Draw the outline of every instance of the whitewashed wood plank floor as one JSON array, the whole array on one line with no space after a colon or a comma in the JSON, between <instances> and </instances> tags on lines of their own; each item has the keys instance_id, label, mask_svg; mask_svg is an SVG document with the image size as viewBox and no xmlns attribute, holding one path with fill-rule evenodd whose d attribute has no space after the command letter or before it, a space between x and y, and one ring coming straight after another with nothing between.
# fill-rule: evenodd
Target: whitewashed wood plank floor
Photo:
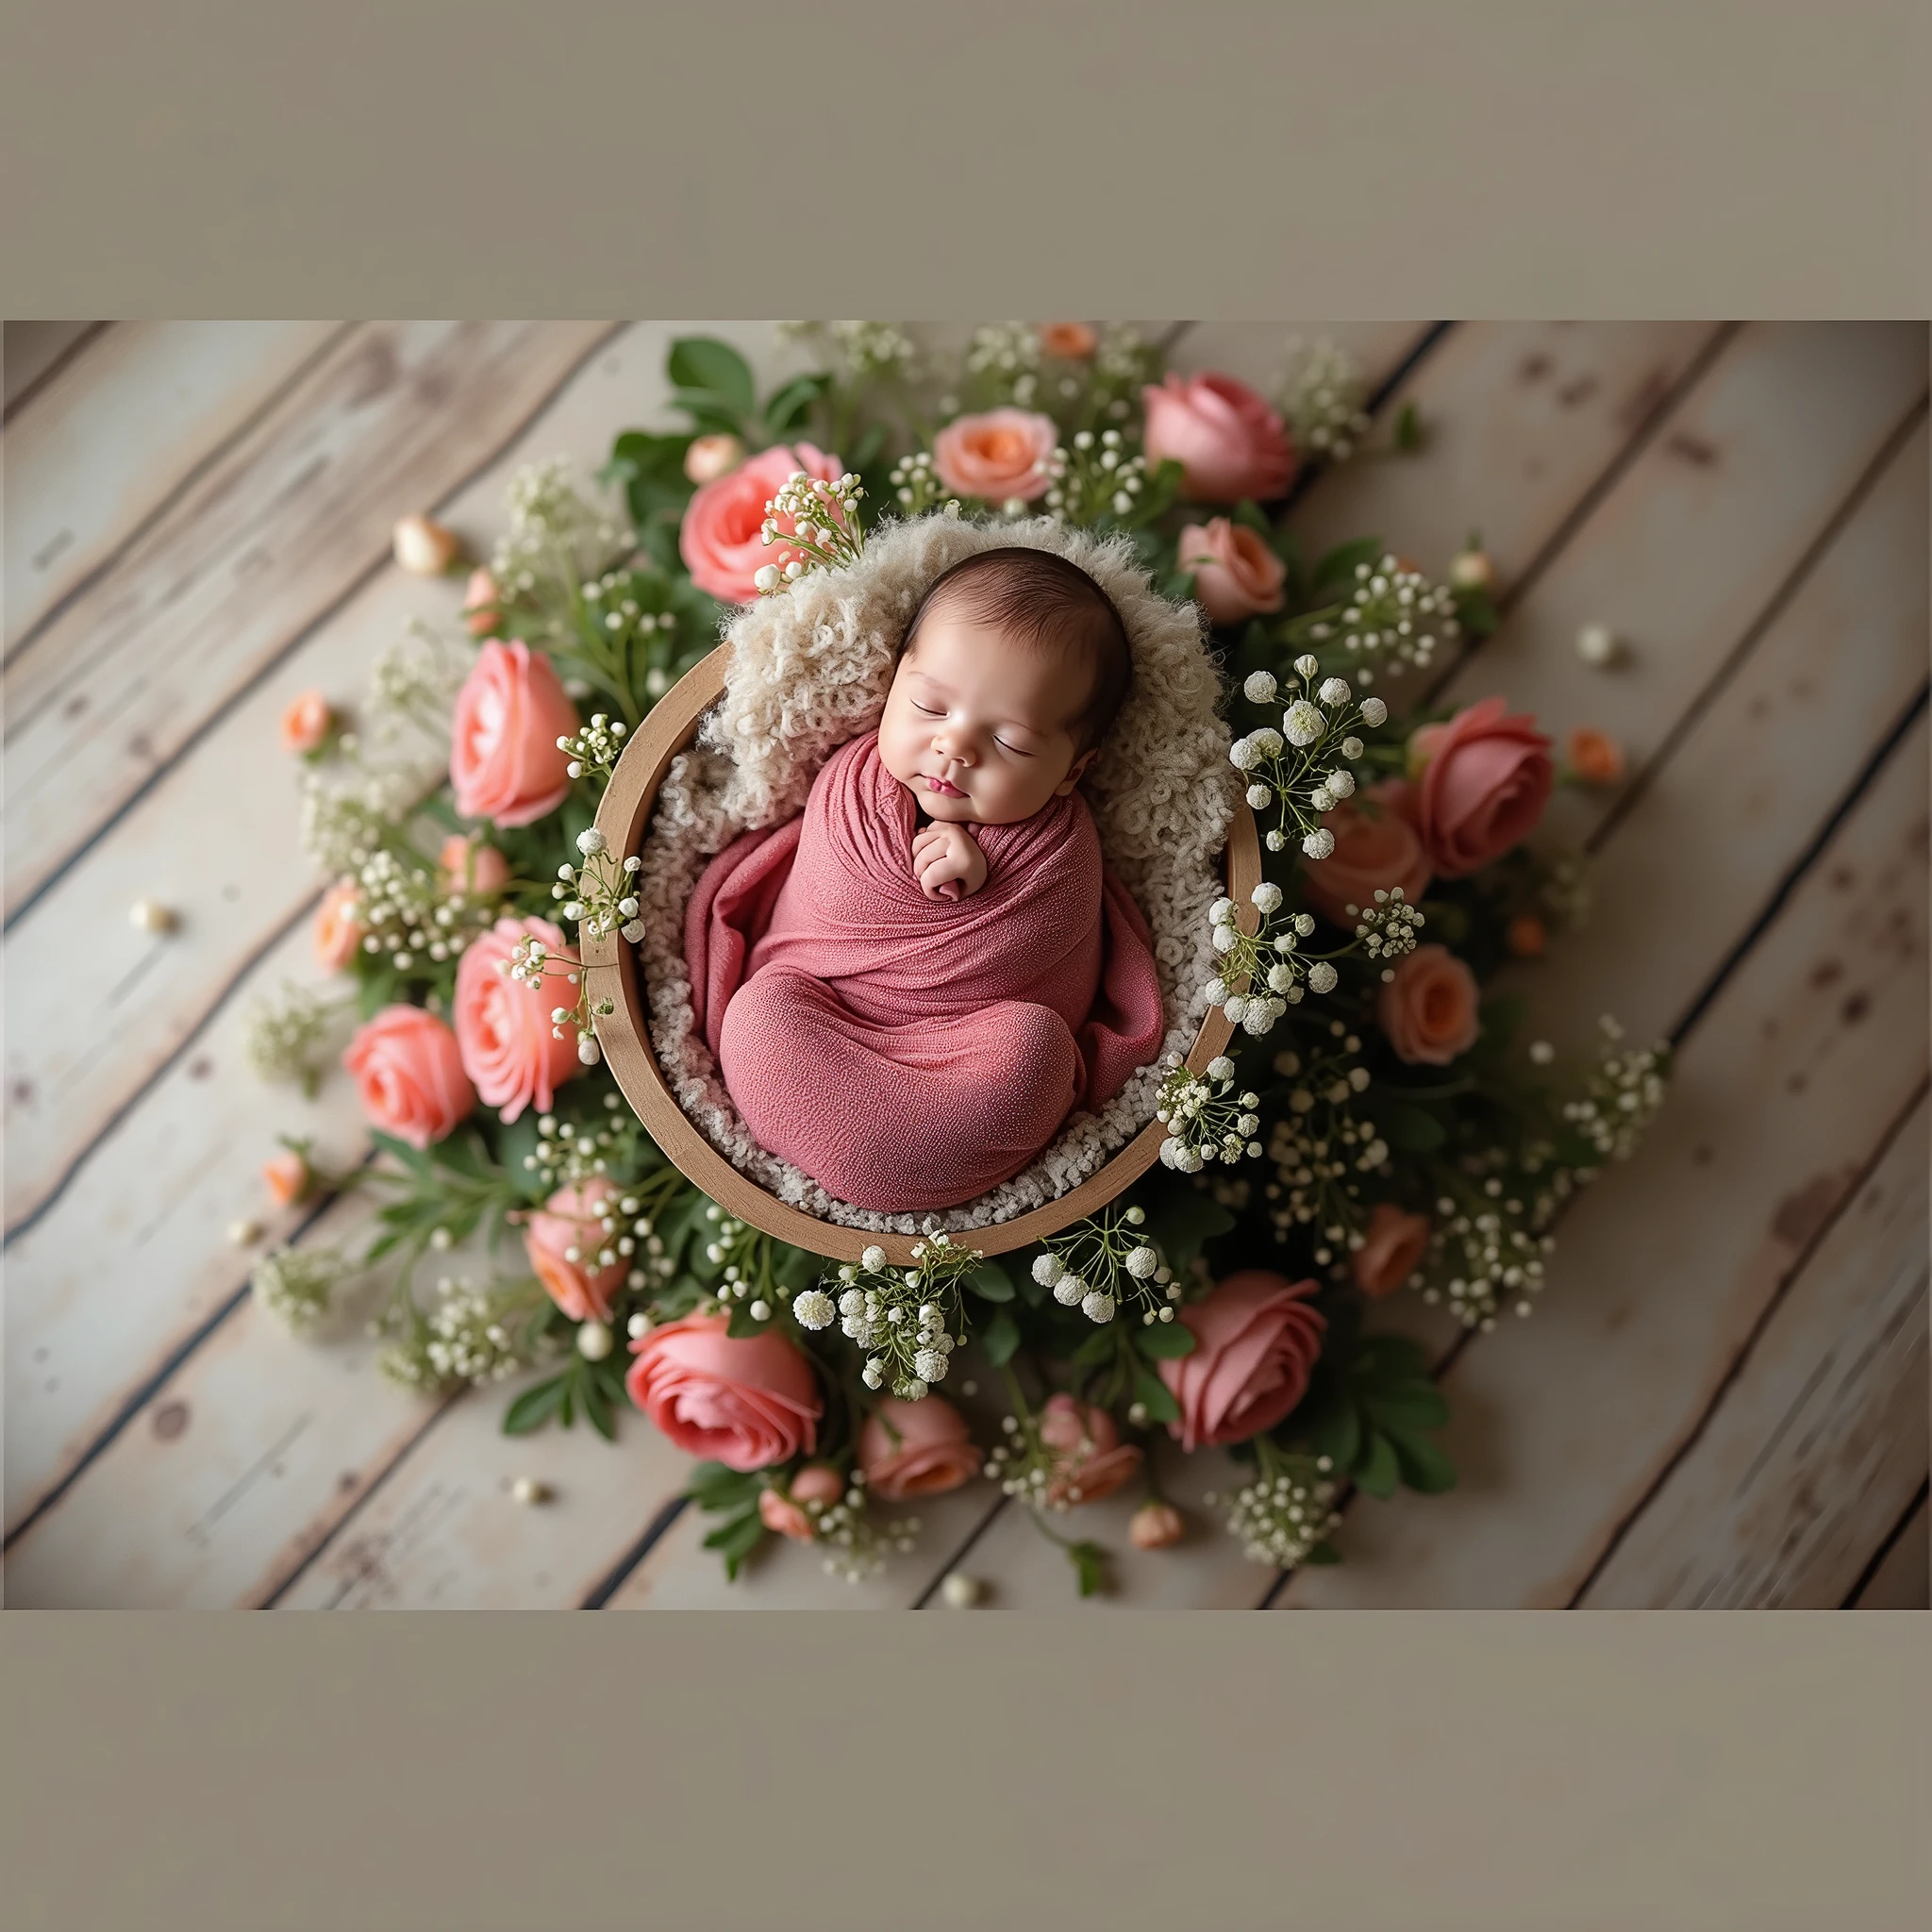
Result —
<instances>
[{"instance_id":1,"label":"whitewashed wood plank floor","mask_svg":"<svg viewBox=\"0 0 1932 1932\"><path fill-rule=\"evenodd\" d=\"M1538 1318L1471 1344L1412 1303L1375 1315L1430 1342L1457 1404L1457 1492L1349 1507L1343 1568L1284 1579L1247 1564L1209 1527L1158 1557L1125 1550L1121 1506L1095 1507L1091 1532L1118 1546L1115 1592L1089 1607L1364 1604L1925 1604L1925 335L1893 325L1534 325L1300 324L1350 345L1393 411L1412 401L1429 430L1419 456L1364 459L1303 490L1292 519L1306 548L1371 530L1435 572L1475 526L1505 573L1505 630L1437 684L1458 701L1497 688L1558 729L1596 723L1624 741L1631 772L1614 792L1562 796L1553 824L1599 854L1593 927L1524 982L1552 1038L1608 1008L1679 1041L1684 1076L1653 1143L1578 1203ZM255 1169L278 1127L299 1125L348 1158L360 1134L344 1081L312 1106L250 1082L237 1050L248 1003L286 975L304 979L314 882L295 850L293 790L272 736L280 705L309 683L347 698L409 615L451 618L455 594L383 564L384 532L403 508L429 507L485 547L514 465L557 451L594 469L616 427L664 420L663 346L693 327L729 336L772 373L793 357L767 325L113 325L86 338L8 417L7 1130L7 1601L53 1605L782 1607L925 1604L956 1565L1010 1607L1073 1604L1065 1560L983 1483L926 1506L920 1550L855 1591L788 1546L729 1590L677 1500L686 1464L636 1418L613 1450L584 1430L510 1442L497 1429L504 1391L427 1406L377 1383L355 1326L305 1348L257 1317L225 1224L260 1208ZM1178 325L1174 361L1270 380L1288 325ZM1587 672L1571 644L1587 621L1611 622L1633 644L1623 669ZM164 942L132 936L120 914L144 890L189 914ZM283 1228L327 1240L367 1210L348 1201ZM517 1474L550 1481L558 1501L535 1511L506 1500ZM1175 1474L1184 1505L1225 1476L1205 1457Z\"/></svg>"}]
</instances>

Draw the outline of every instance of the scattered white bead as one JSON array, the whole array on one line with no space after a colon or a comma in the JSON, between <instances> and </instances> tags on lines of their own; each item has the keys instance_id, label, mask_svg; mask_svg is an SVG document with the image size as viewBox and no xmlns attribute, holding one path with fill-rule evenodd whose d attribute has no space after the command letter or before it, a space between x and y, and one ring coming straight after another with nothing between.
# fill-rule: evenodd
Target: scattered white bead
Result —
<instances>
[{"instance_id":1,"label":"scattered white bead","mask_svg":"<svg viewBox=\"0 0 1932 1932\"><path fill-rule=\"evenodd\" d=\"M597 1320L587 1320L579 1324L576 1335L576 1347L580 1356L590 1361L599 1361L608 1357L614 1345L614 1339L608 1324Z\"/></svg>"},{"instance_id":2,"label":"scattered white bead","mask_svg":"<svg viewBox=\"0 0 1932 1932\"><path fill-rule=\"evenodd\" d=\"M250 1219L239 1219L228 1224L226 1237L231 1245L239 1248L250 1246L261 1239L262 1229L258 1224Z\"/></svg>"},{"instance_id":3,"label":"scattered white bead","mask_svg":"<svg viewBox=\"0 0 1932 1932\"><path fill-rule=\"evenodd\" d=\"M973 1607L980 1602L983 1589L978 1580L962 1573L954 1572L948 1574L941 1585L941 1598L948 1607L961 1609Z\"/></svg>"},{"instance_id":4,"label":"scattered white bead","mask_svg":"<svg viewBox=\"0 0 1932 1932\"><path fill-rule=\"evenodd\" d=\"M177 915L170 908L155 899L144 897L134 902L129 911L130 924L138 929L155 934L166 933L175 928L178 923Z\"/></svg>"},{"instance_id":5,"label":"scattered white bead","mask_svg":"<svg viewBox=\"0 0 1932 1932\"><path fill-rule=\"evenodd\" d=\"M549 1501L553 1492L547 1484L529 1477L520 1477L512 1484L510 1492L513 1500L524 1505L538 1505Z\"/></svg>"},{"instance_id":6,"label":"scattered white bead","mask_svg":"<svg viewBox=\"0 0 1932 1932\"><path fill-rule=\"evenodd\" d=\"M1576 653L1586 663L1597 668L1605 668L1614 662L1621 653L1620 641L1609 627L1601 624L1591 624L1581 628L1576 637Z\"/></svg>"}]
</instances>

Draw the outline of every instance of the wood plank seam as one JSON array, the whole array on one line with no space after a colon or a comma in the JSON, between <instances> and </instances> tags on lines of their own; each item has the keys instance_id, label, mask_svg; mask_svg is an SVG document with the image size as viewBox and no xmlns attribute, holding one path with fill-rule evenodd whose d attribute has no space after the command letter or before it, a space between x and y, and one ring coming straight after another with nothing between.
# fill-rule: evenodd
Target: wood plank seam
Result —
<instances>
[{"instance_id":1,"label":"wood plank seam","mask_svg":"<svg viewBox=\"0 0 1932 1932\"><path fill-rule=\"evenodd\" d=\"M1759 641L1790 607L1835 541L1870 497L1926 417L1932 397L1922 393L1881 446L1842 504L1806 548L1728 654L1625 788L1615 797L1584 845L1591 855L1598 851L1646 791L1651 781L1741 669Z\"/></svg>"},{"instance_id":2,"label":"wood plank seam","mask_svg":"<svg viewBox=\"0 0 1932 1932\"><path fill-rule=\"evenodd\" d=\"M360 324L346 323L332 332L244 419L208 449L149 510L124 532L115 546L50 606L6 653L0 668L11 668L58 618L99 581L153 525L172 509L178 498L285 401L289 392L311 374L315 366L333 353Z\"/></svg>"},{"instance_id":3,"label":"wood plank seam","mask_svg":"<svg viewBox=\"0 0 1932 1932\"><path fill-rule=\"evenodd\" d=\"M1712 1392L1711 1397L1638 1501L1618 1524L1571 1598L1568 1607L1576 1607L1621 1548L1632 1527L1642 1517L1673 1475L1702 1441L1725 1399L1745 1371L1757 1346L1823 1243L1852 1207L1932 1088L1932 1080L1922 1081L1896 1117L1887 1125L1879 1141L1843 1188L1837 1202L1780 1275Z\"/></svg>"},{"instance_id":4,"label":"wood plank seam","mask_svg":"<svg viewBox=\"0 0 1932 1932\"><path fill-rule=\"evenodd\" d=\"M634 1545L623 1555L603 1579L579 1601L578 1608L601 1609L648 1556L653 1548L682 1514L691 1499L680 1493L661 1508Z\"/></svg>"},{"instance_id":5,"label":"wood plank seam","mask_svg":"<svg viewBox=\"0 0 1932 1932\"><path fill-rule=\"evenodd\" d=\"M12 424L25 408L114 325L112 319L93 323L57 355L52 362L0 411L0 427Z\"/></svg>"},{"instance_id":6,"label":"wood plank seam","mask_svg":"<svg viewBox=\"0 0 1932 1932\"><path fill-rule=\"evenodd\" d=\"M1915 1516L1925 1507L1931 1484L1923 1480L1915 1494L1855 1583L1840 1607L1854 1608L1911 1524Z\"/></svg>"},{"instance_id":7,"label":"wood plank seam","mask_svg":"<svg viewBox=\"0 0 1932 1932\"><path fill-rule=\"evenodd\" d=\"M10 933L21 919L42 900L59 880L148 796L213 730L273 677L322 627L336 617L393 561L386 549L197 724L60 862L6 918L0 933ZM607 330L548 388L525 415L430 507L432 512L462 493L496 464L562 392L627 325L619 324Z\"/></svg>"}]
</instances>

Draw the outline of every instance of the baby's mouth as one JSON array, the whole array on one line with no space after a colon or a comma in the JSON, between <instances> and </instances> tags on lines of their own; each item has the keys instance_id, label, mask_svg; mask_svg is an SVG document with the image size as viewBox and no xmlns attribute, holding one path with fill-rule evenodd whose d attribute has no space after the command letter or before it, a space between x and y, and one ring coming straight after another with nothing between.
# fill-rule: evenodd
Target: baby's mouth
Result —
<instances>
[{"instance_id":1,"label":"baby's mouth","mask_svg":"<svg viewBox=\"0 0 1932 1932\"><path fill-rule=\"evenodd\" d=\"M920 774L931 792L945 797L965 797L964 792L942 778L928 774Z\"/></svg>"}]
</instances>

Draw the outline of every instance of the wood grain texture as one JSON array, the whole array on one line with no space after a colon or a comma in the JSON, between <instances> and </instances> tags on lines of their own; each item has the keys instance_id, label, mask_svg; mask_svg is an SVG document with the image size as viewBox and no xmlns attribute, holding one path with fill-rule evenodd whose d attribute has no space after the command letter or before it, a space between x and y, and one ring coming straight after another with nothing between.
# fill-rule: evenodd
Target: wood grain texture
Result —
<instances>
[{"instance_id":1,"label":"wood grain texture","mask_svg":"<svg viewBox=\"0 0 1932 1932\"><path fill-rule=\"evenodd\" d=\"M1442 1441L1462 1474L1456 1492L1349 1512L1344 1567L1298 1574L1278 1601L1291 1607L1546 1607L1569 1604L1616 1533L1706 1414L1756 1326L1821 1226L1836 1213L1926 1076L1927 731L1923 712L1683 1046L1670 1104L1633 1158L1603 1174L1565 1216L1552 1278L1534 1321L1509 1324L1459 1355L1445 1378L1455 1415ZM1827 960L1847 972L1843 989L1822 995L1815 977Z\"/></svg>"},{"instance_id":2,"label":"wood grain texture","mask_svg":"<svg viewBox=\"0 0 1932 1932\"><path fill-rule=\"evenodd\" d=\"M1850 1607L1884 1610L1924 1610L1932 1607L1932 1548L1928 1548L1928 1507L1924 1493Z\"/></svg>"},{"instance_id":3,"label":"wood grain texture","mask_svg":"<svg viewBox=\"0 0 1932 1932\"><path fill-rule=\"evenodd\" d=\"M62 611L8 667L5 852L8 917L63 868L208 722L385 560L397 509L439 507L514 435L609 329L607 324L373 324L341 340L275 408L192 482L80 598Z\"/></svg>"},{"instance_id":4,"label":"wood grain texture","mask_svg":"<svg viewBox=\"0 0 1932 1932\"><path fill-rule=\"evenodd\" d=\"M1922 1098L1853 1199L1847 1202L1777 1304L1697 1436L1577 1600L1584 1607L1839 1607L1926 1479L1928 1418L1927 1298L1928 1156L1927 1107Z\"/></svg>"},{"instance_id":5,"label":"wood grain texture","mask_svg":"<svg viewBox=\"0 0 1932 1932\"><path fill-rule=\"evenodd\" d=\"M60 601L73 593L347 325L332 322L130 322L116 324L89 347L87 358L63 370L6 426L5 646L8 658Z\"/></svg>"}]
</instances>

